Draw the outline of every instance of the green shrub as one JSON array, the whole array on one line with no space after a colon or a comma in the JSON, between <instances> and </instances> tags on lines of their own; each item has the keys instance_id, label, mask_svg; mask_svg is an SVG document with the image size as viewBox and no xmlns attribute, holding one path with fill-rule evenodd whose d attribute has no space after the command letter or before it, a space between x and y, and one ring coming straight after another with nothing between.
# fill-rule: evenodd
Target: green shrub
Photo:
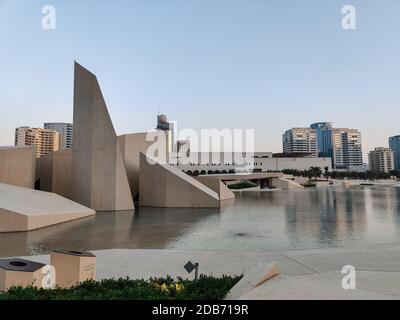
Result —
<instances>
[{"instance_id":1,"label":"green shrub","mask_svg":"<svg viewBox=\"0 0 400 320\"><path fill-rule=\"evenodd\" d=\"M227 185L228 188L231 189L237 190L240 189L244 189L249 188L258 187L258 185L250 181L246 180L243 180L239 182L239 183Z\"/></svg>"},{"instance_id":2,"label":"green shrub","mask_svg":"<svg viewBox=\"0 0 400 320\"><path fill-rule=\"evenodd\" d=\"M5 292L0 292L0 300L218 300L223 299L230 289L240 280L242 276L223 276L218 278L210 276L201 275L198 280L185 280L181 278L175 280L168 276L165 278L152 278L148 280L133 280L128 278L122 279L107 279L99 281L86 281L68 289L46 289L30 287L25 288L19 287L14 287Z\"/></svg>"}]
</instances>

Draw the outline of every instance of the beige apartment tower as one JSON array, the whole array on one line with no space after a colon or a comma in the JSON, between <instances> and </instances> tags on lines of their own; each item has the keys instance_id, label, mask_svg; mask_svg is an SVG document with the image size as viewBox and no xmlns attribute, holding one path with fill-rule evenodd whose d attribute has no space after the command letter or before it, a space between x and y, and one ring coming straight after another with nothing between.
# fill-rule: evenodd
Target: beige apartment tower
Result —
<instances>
[{"instance_id":1,"label":"beige apartment tower","mask_svg":"<svg viewBox=\"0 0 400 320\"><path fill-rule=\"evenodd\" d=\"M337 169L345 169L351 171L355 170L363 166L362 147L362 142L361 133L358 129L340 128L332 128L332 148L334 168Z\"/></svg>"},{"instance_id":2,"label":"beige apartment tower","mask_svg":"<svg viewBox=\"0 0 400 320\"><path fill-rule=\"evenodd\" d=\"M60 134L53 130L38 128L22 127L18 127L15 131L15 146L34 146L35 150L35 157L39 158L49 153L59 150L60 144Z\"/></svg>"},{"instance_id":3,"label":"beige apartment tower","mask_svg":"<svg viewBox=\"0 0 400 320\"><path fill-rule=\"evenodd\" d=\"M370 171L379 172L383 172L387 173L393 170L394 170L394 159L393 152L391 149L382 147L378 147L373 150L369 152L369 165Z\"/></svg>"}]
</instances>

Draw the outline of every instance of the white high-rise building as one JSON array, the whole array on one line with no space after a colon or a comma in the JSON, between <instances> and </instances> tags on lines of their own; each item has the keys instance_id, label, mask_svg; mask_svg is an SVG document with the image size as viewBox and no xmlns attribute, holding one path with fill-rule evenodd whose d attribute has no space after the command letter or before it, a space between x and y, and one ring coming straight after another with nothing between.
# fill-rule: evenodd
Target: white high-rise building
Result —
<instances>
[{"instance_id":1,"label":"white high-rise building","mask_svg":"<svg viewBox=\"0 0 400 320\"><path fill-rule=\"evenodd\" d=\"M24 127L19 127L15 129L15 146L19 146L34 145L35 149L36 158L40 158L42 156L55 151L59 150L60 142L60 134L56 131L47 129L37 128L31 128L26 126Z\"/></svg>"},{"instance_id":2,"label":"white high-rise building","mask_svg":"<svg viewBox=\"0 0 400 320\"><path fill-rule=\"evenodd\" d=\"M378 147L371 151L370 151L368 155L369 159L369 167L370 171L379 172L386 172L386 173L391 171L394 170L394 159L393 152L391 149L382 147Z\"/></svg>"},{"instance_id":3,"label":"white high-rise building","mask_svg":"<svg viewBox=\"0 0 400 320\"><path fill-rule=\"evenodd\" d=\"M174 122L168 122L167 116L164 114L158 114L157 117L157 125L156 129L164 132L166 141L166 151L167 153L171 152L176 151L176 144L177 134L176 123Z\"/></svg>"},{"instance_id":4,"label":"white high-rise building","mask_svg":"<svg viewBox=\"0 0 400 320\"><path fill-rule=\"evenodd\" d=\"M317 140L316 135L316 130L311 128L293 128L288 130L284 133L282 137L283 141L283 152L286 154L300 154L305 155L318 156Z\"/></svg>"},{"instance_id":5,"label":"white high-rise building","mask_svg":"<svg viewBox=\"0 0 400 320\"><path fill-rule=\"evenodd\" d=\"M335 169L346 169L351 171L355 170L356 171L360 169L363 165L362 150L362 145L361 134L359 130L346 128L332 128L333 165Z\"/></svg>"},{"instance_id":6,"label":"white high-rise building","mask_svg":"<svg viewBox=\"0 0 400 320\"><path fill-rule=\"evenodd\" d=\"M73 136L73 125L70 123L45 123L43 128L53 130L59 132L60 136L60 149L72 148Z\"/></svg>"}]
</instances>

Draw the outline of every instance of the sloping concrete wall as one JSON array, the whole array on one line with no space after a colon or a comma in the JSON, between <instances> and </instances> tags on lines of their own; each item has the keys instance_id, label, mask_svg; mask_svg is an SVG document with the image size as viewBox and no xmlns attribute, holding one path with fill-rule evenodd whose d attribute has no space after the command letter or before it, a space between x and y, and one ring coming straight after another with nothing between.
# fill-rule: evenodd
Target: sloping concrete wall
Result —
<instances>
[{"instance_id":1,"label":"sloping concrete wall","mask_svg":"<svg viewBox=\"0 0 400 320\"><path fill-rule=\"evenodd\" d=\"M139 206L162 207L187 207L194 208L199 207L219 208L220 204L218 193L176 168L169 165L156 162L141 152L140 157L139 197Z\"/></svg>"},{"instance_id":2,"label":"sloping concrete wall","mask_svg":"<svg viewBox=\"0 0 400 320\"><path fill-rule=\"evenodd\" d=\"M135 199L139 191L139 179L140 157L140 152L146 153L149 146L155 142L151 141L146 141L147 131L142 133L137 133L129 134L118 136L118 140L121 150L122 155L125 165L126 172L131 190L132 196Z\"/></svg>"},{"instance_id":3,"label":"sloping concrete wall","mask_svg":"<svg viewBox=\"0 0 400 320\"><path fill-rule=\"evenodd\" d=\"M300 183L298 184L303 184L308 182L309 180L309 178L300 176L294 176L293 178L295 182Z\"/></svg>"},{"instance_id":4,"label":"sloping concrete wall","mask_svg":"<svg viewBox=\"0 0 400 320\"><path fill-rule=\"evenodd\" d=\"M198 177L193 177L197 180L208 187L216 192L217 192L220 201L232 199L236 198L235 197L234 193L220 180L219 180L205 176L196 176Z\"/></svg>"},{"instance_id":5,"label":"sloping concrete wall","mask_svg":"<svg viewBox=\"0 0 400 320\"><path fill-rule=\"evenodd\" d=\"M77 202L96 210L103 211L126 210L133 210L134 206L122 156L116 134L97 80L96 76L75 62L74 97L74 138L72 156L72 199Z\"/></svg>"},{"instance_id":6,"label":"sloping concrete wall","mask_svg":"<svg viewBox=\"0 0 400 320\"><path fill-rule=\"evenodd\" d=\"M5 232L28 231L56 224L81 218L94 215L95 211L81 205L58 195L51 193L0 183L0 232Z\"/></svg>"},{"instance_id":7,"label":"sloping concrete wall","mask_svg":"<svg viewBox=\"0 0 400 320\"><path fill-rule=\"evenodd\" d=\"M35 172L35 152L33 146L27 146L25 147L0 147L0 182L29 188L34 188Z\"/></svg>"},{"instance_id":8,"label":"sloping concrete wall","mask_svg":"<svg viewBox=\"0 0 400 320\"><path fill-rule=\"evenodd\" d=\"M55 193L71 200L72 196L71 176L72 172L72 149L68 148L47 155L43 157L38 160L38 174L37 176L40 180L40 190Z\"/></svg>"},{"instance_id":9,"label":"sloping concrete wall","mask_svg":"<svg viewBox=\"0 0 400 320\"><path fill-rule=\"evenodd\" d=\"M271 181L271 186L273 186L273 187L285 190L295 189L299 189L304 188L303 186L296 182L292 180L290 180L283 178L272 178Z\"/></svg>"}]
</instances>

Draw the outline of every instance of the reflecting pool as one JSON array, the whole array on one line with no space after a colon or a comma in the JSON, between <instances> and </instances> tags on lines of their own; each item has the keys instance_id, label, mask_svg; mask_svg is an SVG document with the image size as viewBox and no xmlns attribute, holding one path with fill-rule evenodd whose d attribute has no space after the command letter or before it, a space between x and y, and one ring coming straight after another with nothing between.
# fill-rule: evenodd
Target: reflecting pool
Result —
<instances>
[{"instance_id":1,"label":"reflecting pool","mask_svg":"<svg viewBox=\"0 0 400 320\"><path fill-rule=\"evenodd\" d=\"M400 241L400 188L386 187L372 187L336 188L327 188L265 192L245 192L236 194L236 201L220 209L179 209L141 208L134 213L129 211L97 213L96 217L90 217L30 232L0 234L0 257L46 253L54 249L91 250L113 248L153 248L188 249L274 251L279 250L333 247L396 242Z\"/></svg>"}]
</instances>

